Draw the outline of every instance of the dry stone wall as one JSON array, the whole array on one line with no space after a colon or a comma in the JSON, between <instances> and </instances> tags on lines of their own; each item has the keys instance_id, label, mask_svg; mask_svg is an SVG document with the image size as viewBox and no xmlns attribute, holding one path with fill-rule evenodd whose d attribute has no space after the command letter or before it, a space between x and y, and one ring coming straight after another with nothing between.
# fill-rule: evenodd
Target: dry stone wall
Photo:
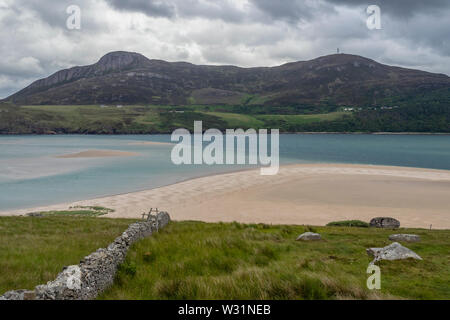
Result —
<instances>
[{"instance_id":1,"label":"dry stone wall","mask_svg":"<svg viewBox=\"0 0 450 320\"><path fill-rule=\"evenodd\" d=\"M148 221L132 223L125 232L106 248L102 248L86 257L77 265L65 267L55 280L51 281L44 285L39 285L33 290L22 290L10 291L0 296L0 300L85 300L94 299L103 291L113 284L115 275L120 264L124 262L126 256L129 248L133 243L151 235L155 232L164 227L170 222L170 215L164 211L154 216Z\"/></svg>"}]
</instances>

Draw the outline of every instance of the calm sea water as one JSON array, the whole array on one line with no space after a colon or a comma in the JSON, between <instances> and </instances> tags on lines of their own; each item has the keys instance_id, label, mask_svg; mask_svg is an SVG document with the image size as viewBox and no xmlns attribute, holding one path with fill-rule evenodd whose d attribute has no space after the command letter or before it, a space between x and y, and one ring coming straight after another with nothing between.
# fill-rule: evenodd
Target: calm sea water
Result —
<instances>
[{"instance_id":1,"label":"calm sea water","mask_svg":"<svg viewBox=\"0 0 450 320\"><path fill-rule=\"evenodd\" d=\"M176 166L170 160L171 146L161 145L135 145L140 141L170 142L170 135L142 136L127 135L123 136L0 136L0 210L24 208L92 198L147 189L170 184L192 178L244 168L246 166L208 166L204 165ZM343 135L339 134L315 135L280 135L280 158L282 164L299 163L347 163L419 167L450 170L450 136L418 135ZM54 156L94 149L101 149L137 152L140 156L128 157L84 159L61 159Z\"/></svg>"}]
</instances>

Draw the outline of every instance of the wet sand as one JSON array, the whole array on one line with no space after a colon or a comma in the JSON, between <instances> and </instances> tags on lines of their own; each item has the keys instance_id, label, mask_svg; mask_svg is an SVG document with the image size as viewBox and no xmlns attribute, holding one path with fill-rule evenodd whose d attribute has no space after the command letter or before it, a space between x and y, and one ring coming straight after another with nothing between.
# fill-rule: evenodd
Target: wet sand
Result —
<instances>
[{"instance_id":1,"label":"wet sand","mask_svg":"<svg viewBox=\"0 0 450 320\"><path fill-rule=\"evenodd\" d=\"M440 229L450 229L450 171L413 168L378 166L335 164L303 164L282 167L277 176L261 176L258 169L198 178L160 188L84 201L24 210L0 211L0 215L17 215L29 212L66 209L70 206L102 206L116 210L105 217L113 218L140 218L143 212L157 207L161 210L168 211L174 220L196 220L208 222L228 222L235 221L248 223L292 224L324 225L332 221L355 219L366 221L379 216L387 216L399 219L404 227L412 227Z\"/></svg>"},{"instance_id":2,"label":"wet sand","mask_svg":"<svg viewBox=\"0 0 450 320\"><path fill-rule=\"evenodd\" d=\"M121 157L136 156L140 153L128 152L113 150L88 150L81 152L72 154L60 155L55 157L58 158L66 159L73 158L92 158L113 157Z\"/></svg>"},{"instance_id":3,"label":"wet sand","mask_svg":"<svg viewBox=\"0 0 450 320\"><path fill-rule=\"evenodd\" d=\"M143 146L143 145L156 146L174 146L175 144L167 142L163 142L145 141L138 141L140 142L136 142L128 143L128 145Z\"/></svg>"}]
</instances>

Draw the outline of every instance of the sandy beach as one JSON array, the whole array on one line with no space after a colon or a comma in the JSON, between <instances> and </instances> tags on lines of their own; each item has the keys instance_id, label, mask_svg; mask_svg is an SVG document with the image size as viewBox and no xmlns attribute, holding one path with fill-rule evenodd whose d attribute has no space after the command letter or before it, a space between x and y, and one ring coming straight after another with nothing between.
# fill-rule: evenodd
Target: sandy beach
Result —
<instances>
[{"instance_id":1,"label":"sandy beach","mask_svg":"<svg viewBox=\"0 0 450 320\"><path fill-rule=\"evenodd\" d=\"M113 218L140 218L143 212L156 207L169 213L174 220L196 220L208 222L228 222L235 221L249 223L324 225L332 221L352 219L367 221L374 217L387 216L399 219L404 227L412 227L442 229L450 229L450 171L413 168L378 166L332 164L304 164L283 166L277 176L261 176L258 169L203 177L160 188L89 200L24 210L0 211L0 215L20 215L30 212L66 209L71 206L102 206L116 210L105 217Z\"/></svg>"}]
</instances>

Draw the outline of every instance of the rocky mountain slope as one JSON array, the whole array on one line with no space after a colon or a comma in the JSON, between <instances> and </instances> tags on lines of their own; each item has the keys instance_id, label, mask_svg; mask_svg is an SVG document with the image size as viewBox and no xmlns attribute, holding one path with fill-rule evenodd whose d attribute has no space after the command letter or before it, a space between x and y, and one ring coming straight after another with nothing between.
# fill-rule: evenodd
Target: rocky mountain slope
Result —
<instances>
[{"instance_id":1,"label":"rocky mountain slope","mask_svg":"<svg viewBox=\"0 0 450 320\"><path fill-rule=\"evenodd\" d=\"M399 100L430 93L436 90L450 92L450 78L444 75L384 65L360 56L343 54L330 55L308 61L294 62L275 67L243 68L232 66L215 66L195 65L183 62L169 62L158 60L151 60L138 53L124 52L112 52L104 56L94 65L76 67L59 71L47 78L39 80L4 100L18 104L53 104L57 105L82 104L137 104L142 103L172 105L197 104L262 105L278 106L299 105L346 105L361 106L376 105L388 100Z\"/></svg>"}]
</instances>

